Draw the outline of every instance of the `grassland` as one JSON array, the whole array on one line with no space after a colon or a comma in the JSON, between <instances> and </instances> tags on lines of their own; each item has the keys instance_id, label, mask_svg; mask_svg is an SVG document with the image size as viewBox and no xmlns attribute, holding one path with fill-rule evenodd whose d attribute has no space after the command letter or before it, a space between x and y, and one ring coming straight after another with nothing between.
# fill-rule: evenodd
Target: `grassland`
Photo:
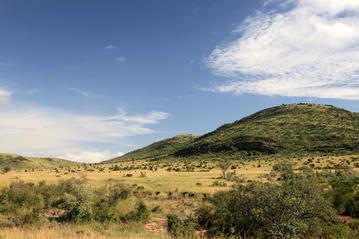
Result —
<instances>
[{"instance_id":1,"label":"grassland","mask_svg":"<svg viewBox=\"0 0 359 239\"><path fill-rule=\"evenodd\" d=\"M0 186L8 186L13 181L20 180L37 183L44 180L49 183L54 183L75 177L85 177L93 187L100 187L110 182L117 183L123 183L131 185L136 184L143 187L147 190L153 192L158 191L162 192L179 191L206 193L212 193L222 188L213 187L213 182L220 179L222 171L218 167L216 162L205 163L206 167L199 167L200 161L189 163L191 171L187 171L187 162L168 163L150 162L146 159L132 162L125 162L114 164L97 164L67 167L56 167L44 169L24 170L16 169L4 174L0 174ZM236 168L227 171L234 173L245 180L252 180L257 179L263 175L270 173L273 165L278 162L284 160L289 160L294 163L296 168L309 167L315 170L334 170L348 167L359 168L359 155L348 155L344 156L312 156L296 158L287 158L265 157L254 160L244 161L240 160L232 161L231 165ZM157 167L156 171L148 168L144 169L144 165L153 165L153 168ZM179 171L171 170L169 172L168 168L180 169ZM121 170L114 170L114 166L118 166ZM195 185L199 182L201 186ZM230 188L231 183L226 187Z\"/></svg>"},{"instance_id":2,"label":"grassland","mask_svg":"<svg viewBox=\"0 0 359 239\"><path fill-rule=\"evenodd\" d=\"M0 174L0 187L9 186L12 182L20 180L27 182L32 182L36 184L44 180L50 184L75 177L88 178L87 184L92 188L100 188L108 185L120 183L129 185L138 191L139 195L153 195L142 198L150 209L160 207L161 211L152 213L150 223L143 225L114 224L104 225L96 223L74 224L45 224L36 229L32 227L16 228L8 228L0 231L0 238L111 238L171 238L166 232L165 214L173 212L184 217L194 212L193 210L198 206L206 195L210 195L219 190L229 190L233 182L221 178L222 171L217 166L215 162L205 164L205 169L198 166L204 163L199 161L190 163L195 167L193 171L186 171L188 164L184 162L171 163L165 162L161 163L142 160L111 164L78 165L70 167L28 170L12 170L5 174ZM256 160L242 161L232 161L233 169L229 169L227 173L235 173L243 183L256 180L267 181L266 175L270 174L272 167L276 162L288 159L267 157ZM359 160L359 155L349 155L345 156L307 157L289 159L299 169L304 166L309 167L317 171L330 170L337 168L353 167ZM119 210L124 216L135 205L136 197L132 197L123 203ZM150 170L136 167L143 167L143 165L157 167L157 170ZM226 182L226 186L214 186L215 181ZM180 168L180 171L169 171L168 168ZM117 165L121 170L117 170ZM192 192L194 196L189 196ZM150 229L153 224L154 229Z\"/></svg>"},{"instance_id":3,"label":"grassland","mask_svg":"<svg viewBox=\"0 0 359 239\"><path fill-rule=\"evenodd\" d=\"M13 169L27 169L29 170L34 169L56 167L69 167L78 165L82 165L79 163L70 161L62 159L54 158L46 158L30 157L26 157L18 155L12 154L0 153L0 168L3 168L7 166Z\"/></svg>"},{"instance_id":4,"label":"grassland","mask_svg":"<svg viewBox=\"0 0 359 239\"><path fill-rule=\"evenodd\" d=\"M278 176L272 175L273 166L282 161L288 161L292 163L296 172L304 170L312 170L317 173L343 171L350 169L359 171L358 141L359 137L359 115L330 106L298 104L300 105L284 105L264 110L235 122L223 126L212 132L202 136L182 135L154 143L146 147L129 153L121 157L98 164L80 164L59 159L37 158L27 158L16 155L0 154L0 168L7 166L12 170L0 175L0 188L8 187L14 182L22 181L39 185L43 180L48 184L57 184L62 181L77 178L86 179L86 186L93 191L107 190L113 185L127 185L131 190L131 196L116 206L117 218L123 218L130 214L139 200L143 201L151 213L149 223L110 223L104 224L94 221L83 223L61 223L50 221L31 226L3 228L0 231L0 238L120 238L172 238L166 231L166 215L174 213L183 219L194 213L197 208L204 203L209 196L219 191L228 191L236 184L246 185L253 181L277 183ZM224 178L218 162L229 161L230 165ZM9 219L0 217L0 226ZM197 233L194 237L200 237Z\"/></svg>"}]
</instances>

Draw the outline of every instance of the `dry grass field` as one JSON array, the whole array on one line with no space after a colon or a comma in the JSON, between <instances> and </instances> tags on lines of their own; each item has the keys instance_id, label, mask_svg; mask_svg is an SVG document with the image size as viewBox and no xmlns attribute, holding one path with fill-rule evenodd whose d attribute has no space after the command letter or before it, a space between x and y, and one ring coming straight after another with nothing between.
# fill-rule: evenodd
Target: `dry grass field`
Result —
<instances>
[{"instance_id":1,"label":"dry grass field","mask_svg":"<svg viewBox=\"0 0 359 239\"><path fill-rule=\"evenodd\" d=\"M191 214L196 207L201 204L203 195L192 198L180 197L184 193L193 193L197 195L212 194L219 190L228 190L235 183L221 178L222 170L213 163L206 164L208 171L197 167L192 171L168 171L166 163L155 163L158 167L156 171L139 169L123 170L123 168L132 166L133 168L150 163L146 161L138 161L110 165L102 164L88 166L26 170L11 170L5 174L0 174L0 187L9 186L12 182L21 180L27 183L31 182L36 184L44 180L49 184L55 184L61 180L65 180L73 178L87 178L87 186L94 189L117 183L125 184L135 188L140 188L140 192L149 192L156 196L143 199L149 209L160 208L160 210L151 213L150 222L142 225L134 224L113 224L105 225L97 223L71 224L46 223L35 226L21 228L17 227L9 228L1 228L0 233L0 239L14 239L21 238L30 239L65 238L69 239L78 238L171 238L166 232L166 214L173 212L184 217ZM263 181L267 180L265 176L271 172L274 163L284 159L267 158L262 160L243 162L235 161L231 164L237 167L227 169L227 173L234 173L244 183L255 180ZM341 167L347 166L355 168L359 155L337 156L331 156L288 159L296 164L295 169L305 166L321 171L330 166ZM126 215L135 204L135 198L128 198L118 209L120 214ZM182 163L172 163L172 167L183 167ZM226 185L214 186L216 181L224 182ZM120 165L121 170L112 170L115 165Z\"/></svg>"}]
</instances>

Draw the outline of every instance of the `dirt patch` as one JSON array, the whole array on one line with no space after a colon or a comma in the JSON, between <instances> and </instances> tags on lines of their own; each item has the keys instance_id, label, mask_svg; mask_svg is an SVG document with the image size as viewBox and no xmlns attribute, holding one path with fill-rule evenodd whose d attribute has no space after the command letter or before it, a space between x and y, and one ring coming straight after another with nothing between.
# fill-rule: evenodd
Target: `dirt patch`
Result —
<instances>
[{"instance_id":1,"label":"dirt patch","mask_svg":"<svg viewBox=\"0 0 359 239\"><path fill-rule=\"evenodd\" d=\"M166 229L162 227L162 226L155 222L152 222L147 224L146 223L145 227L149 232L156 233L161 233L166 232Z\"/></svg>"},{"instance_id":2,"label":"dirt patch","mask_svg":"<svg viewBox=\"0 0 359 239\"><path fill-rule=\"evenodd\" d=\"M352 222L352 218L348 216L343 216L339 215L338 218L339 221L343 224L350 224Z\"/></svg>"}]
</instances>

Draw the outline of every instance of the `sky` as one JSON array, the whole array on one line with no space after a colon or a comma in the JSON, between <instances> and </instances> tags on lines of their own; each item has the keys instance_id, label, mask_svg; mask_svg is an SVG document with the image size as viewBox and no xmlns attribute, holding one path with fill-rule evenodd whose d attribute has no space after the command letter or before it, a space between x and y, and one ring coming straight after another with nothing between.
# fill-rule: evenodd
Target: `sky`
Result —
<instances>
[{"instance_id":1,"label":"sky","mask_svg":"<svg viewBox=\"0 0 359 239\"><path fill-rule=\"evenodd\" d=\"M91 163L109 159L150 144L156 141L182 134L192 134L201 135L267 107L301 102L333 105L359 113L359 0L157 0L73 0L1 0L0 7L0 152L43 157L56 157Z\"/></svg>"}]
</instances>

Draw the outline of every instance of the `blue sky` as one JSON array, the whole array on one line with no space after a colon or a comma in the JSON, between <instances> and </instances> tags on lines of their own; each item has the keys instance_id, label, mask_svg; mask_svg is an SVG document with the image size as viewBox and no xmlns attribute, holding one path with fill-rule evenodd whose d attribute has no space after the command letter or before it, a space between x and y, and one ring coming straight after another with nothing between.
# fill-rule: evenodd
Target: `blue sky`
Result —
<instances>
[{"instance_id":1,"label":"blue sky","mask_svg":"<svg viewBox=\"0 0 359 239\"><path fill-rule=\"evenodd\" d=\"M355 0L253 0L249 1L227 0L223 1L215 0L121 0L113 1L79 0L75 1L35 0L3 0L0 4L0 106L1 152L38 156L54 156L79 161L95 162L113 157L146 145L158 140L186 133L203 134L213 130L223 124L237 120L261 109L286 103L304 102L330 104L359 112L359 43L359 2Z\"/></svg>"}]
</instances>

